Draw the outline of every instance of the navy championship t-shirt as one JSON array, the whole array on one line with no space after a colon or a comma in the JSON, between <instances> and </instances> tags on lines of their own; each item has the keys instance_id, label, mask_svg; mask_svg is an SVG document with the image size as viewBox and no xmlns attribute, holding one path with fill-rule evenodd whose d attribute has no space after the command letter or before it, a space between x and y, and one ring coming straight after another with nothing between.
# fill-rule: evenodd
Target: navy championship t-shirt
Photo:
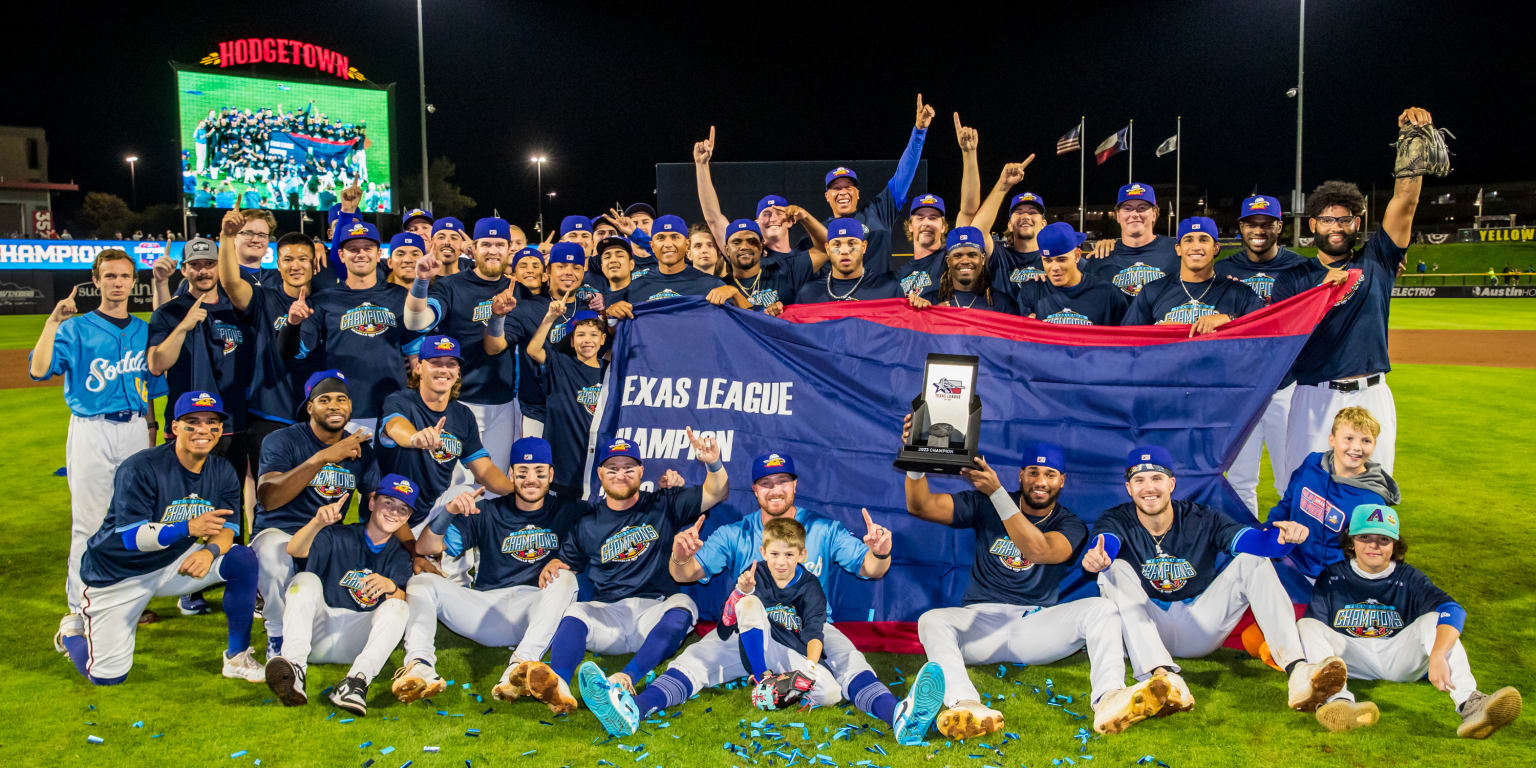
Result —
<instances>
[{"instance_id":1,"label":"navy championship t-shirt","mask_svg":"<svg viewBox=\"0 0 1536 768\"><path fill-rule=\"evenodd\" d=\"M1271 303L1272 293L1277 277L1286 270L1303 266L1309 261L1304 257L1286 248L1277 248L1276 255L1270 261L1259 263L1251 260L1251 256L1246 249L1241 249L1216 262L1213 267L1217 276L1227 276L1241 281L1257 294L1266 307Z\"/></svg>"},{"instance_id":2,"label":"navy championship t-shirt","mask_svg":"<svg viewBox=\"0 0 1536 768\"><path fill-rule=\"evenodd\" d=\"M510 495L477 502L478 514L454 516L446 538L447 553L456 556L469 549L478 549L480 554L473 589L484 591L524 585L537 587L539 575L547 561L554 557L565 540L576 517L582 510L582 502L546 496L540 509L526 512L517 508L515 496Z\"/></svg>"},{"instance_id":3,"label":"navy championship t-shirt","mask_svg":"<svg viewBox=\"0 0 1536 768\"><path fill-rule=\"evenodd\" d=\"M580 486L583 477L589 434L594 414L601 395L603 378L608 364L600 359L597 367L587 365L577 360L574 355L560 351L553 345L546 345L546 363L538 367L543 388L547 394L545 439L551 444L554 484L562 486Z\"/></svg>"},{"instance_id":4,"label":"navy championship t-shirt","mask_svg":"<svg viewBox=\"0 0 1536 768\"><path fill-rule=\"evenodd\" d=\"M1326 567L1315 584L1310 604L1305 616L1322 622L1338 632L1356 638L1389 638L1424 614L1434 612L1444 603L1453 602L1451 597L1435 585L1421 571L1403 562L1394 563L1392 572L1379 578L1369 579L1357 573L1348 559Z\"/></svg>"},{"instance_id":5,"label":"navy championship t-shirt","mask_svg":"<svg viewBox=\"0 0 1536 768\"><path fill-rule=\"evenodd\" d=\"M1249 528L1212 508L1185 500L1172 500L1173 525L1162 536L1154 537L1140 524L1134 504L1128 502L1106 510L1097 520L1087 545L1093 546L1099 534L1112 533L1122 542L1117 558L1128 562L1142 576L1141 583L1149 598L1166 602L1178 602L1198 597L1215 578L1217 557L1222 551L1230 554L1238 535Z\"/></svg>"},{"instance_id":6,"label":"navy championship t-shirt","mask_svg":"<svg viewBox=\"0 0 1536 768\"><path fill-rule=\"evenodd\" d=\"M436 320L430 332L451 336L460 344L462 359L462 379L460 399L466 402L481 404L498 404L511 402L517 393L516 346L492 357L484 349L484 332L492 314L492 298L508 288L512 282L506 276L493 280L484 280L472 269L440 278L431 285L428 302Z\"/></svg>"},{"instance_id":7,"label":"navy championship t-shirt","mask_svg":"<svg viewBox=\"0 0 1536 768\"><path fill-rule=\"evenodd\" d=\"M1403 263L1407 249L1398 247L1383 230L1377 229L1363 247L1333 266L1344 269L1361 269L1363 278L1322 319L1302 349L1291 370L1299 384L1309 385L1350 377L1391 371L1388 349L1388 315L1392 289L1398 267ZM1319 261L1309 259L1304 268L1287 271L1275 284L1272 301L1280 301L1320 284L1327 270Z\"/></svg>"},{"instance_id":8,"label":"navy championship t-shirt","mask_svg":"<svg viewBox=\"0 0 1536 768\"><path fill-rule=\"evenodd\" d=\"M255 532L275 527L291 535L311 520L320 507L334 503L349 493L355 498L359 489L369 492L378 485L379 475L372 442L365 442L360 447L361 456L326 465L315 474L303 491L282 506L269 510L258 504L255 514ZM327 446L315 434L310 422L306 421L282 428L270 434L263 442L258 466L259 476L269 473L285 473L303 464Z\"/></svg>"},{"instance_id":9,"label":"navy championship t-shirt","mask_svg":"<svg viewBox=\"0 0 1536 768\"><path fill-rule=\"evenodd\" d=\"M866 266L863 274L860 278L838 279L829 274L811 279L800 288L795 303L824 303L836 301L860 301L904 297L899 282L892 273L875 271Z\"/></svg>"},{"instance_id":10,"label":"navy championship t-shirt","mask_svg":"<svg viewBox=\"0 0 1536 768\"><path fill-rule=\"evenodd\" d=\"M820 580L798 565L789 582L781 588L775 581L767 563L758 560L754 566L754 589L752 594L762 602L768 617L770 634L775 643L806 656L809 641L823 639L827 613L827 600ZM739 628L739 624L728 626L722 623L717 627L717 635L723 639L731 637Z\"/></svg>"},{"instance_id":11,"label":"navy championship t-shirt","mask_svg":"<svg viewBox=\"0 0 1536 768\"><path fill-rule=\"evenodd\" d=\"M800 287L810 280L813 272L812 263L808 251L795 250L770 259L766 257L761 261L759 275L753 278L728 278L727 283L738 287L748 298L755 309L761 309L776 303L787 305L793 304Z\"/></svg>"},{"instance_id":12,"label":"navy championship t-shirt","mask_svg":"<svg viewBox=\"0 0 1536 768\"><path fill-rule=\"evenodd\" d=\"M225 425L225 435L244 430L247 412L246 393L252 378L255 359L250 327L246 319L221 291L218 302L203 305L207 313L205 320L184 335L181 351L175 364L165 372L165 381L169 391L161 424L167 431L173 420L173 404L184 393L197 390L218 392L226 412L231 415L231 422ZM189 294L183 293L171 298L154 311L149 322L148 346L157 346L163 343L197 301Z\"/></svg>"},{"instance_id":13,"label":"navy championship t-shirt","mask_svg":"<svg viewBox=\"0 0 1536 768\"><path fill-rule=\"evenodd\" d=\"M973 490L952 495L954 512L950 528L975 530L975 548L969 584L963 598L963 604L998 603L1025 606L1049 607L1059 602L1058 584L1069 569L1076 567L1082 546L1087 537L1087 527L1080 518L1059 503L1046 517L1036 517L1024 506L1025 517L1043 533L1058 532L1066 538L1072 549L1072 555L1061 563L1048 565L1033 563L1023 556L1008 535L1004 525L987 495Z\"/></svg>"},{"instance_id":14,"label":"navy championship t-shirt","mask_svg":"<svg viewBox=\"0 0 1536 768\"><path fill-rule=\"evenodd\" d=\"M406 330L403 323L406 289L396 285L380 283L368 289L354 289L341 285L316 295L308 301L315 314L301 324L301 359L319 355L325 367L339 369L347 376L353 418L376 418L381 415L383 401L390 394L405 388L405 358L419 347L420 334Z\"/></svg>"},{"instance_id":15,"label":"navy championship t-shirt","mask_svg":"<svg viewBox=\"0 0 1536 768\"><path fill-rule=\"evenodd\" d=\"M642 276L634 278L623 292L623 300L635 305L654 300L684 296L702 296L725 283L721 279L690 266L686 266L680 271L671 275L663 274L659 269L653 270Z\"/></svg>"},{"instance_id":16,"label":"navy championship t-shirt","mask_svg":"<svg viewBox=\"0 0 1536 768\"><path fill-rule=\"evenodd\" d=\"M433 411L422 399L418 390L402 390L385 398L376 441L379 472L383 474L399 474L416 482L419 487L418 498L409 522L412 527L420 524L431 511L437 500L451 484L455 465L461 462L465 464L488 455L481 443L477 421L472 411L460 402L450 400L445 411ZM403 417L416 430L433 426L441 419L446 419L442 435L442 446L434 449L421 449L395 443L385 431L390 418Z\"/></svg>"},{"instance_id":17,"label":"navy championship t-shirt","mask_svg":"<svg viewBox=\"0 0 1536 768\"><path fill-rule=\"evenodd\" d=\"M1178 276L1180 262L1173 237L1158 235L1148 245L1132 247L1119 240L1109 256L1103 259L1085 259L1080 265L1083 270L1097 278L1113 285L1129 297L1135 297L1146 284L1169 275Z\"/></svg>"},{"instance_id":18,"label":"navy championship t-shirt","mask_svg":"<svg viewBox=\"0 0 1536 768\"><path fill-rule=\"evenodd\" d=\"M994 237L994 249L988 261L992 269L993 285L1007 284L1016 293L1022 285L1045 277L1039 250L1024 252L1015 251L1000 238ZM1087 262L1080 262L1080 267L1085 267Z\"/></svg>"},{"instance_id":19,"label":"navy championship t-shirt","mask_svg":"<svg viewBox=\"0 0 1536 768\"><path fill-rule=\"evenodd\" d=\"M305 572L313 573L321 580L326 604L331 607L362 612L372 611L384 602L388 595L371 598L364 596L363 581L369 574L378 573L388 578L402 591L412 575L411 557L393 534L378 546L369 541L364 523L349 524L334 524L319 530L315 536L304 565Z\"/></svg>"},{"instance_id":20,"label":"navy championship t-shirt","mask_svg":"<svg viewBox=\"0 0 1536 768\"><path fill-rule=\"evenodd\" d=\"M278 335L287 325L287 313L295 299L288 297L281 287L269 288L263 284L252 286L253 295L245 313L254 343L254 370L250 382L249 411L251 415L268 420L292 424L297 420L303 386L309 375L318 370L313 360L288 360L282 356Z\"/></svg>"},{"instance_id":21,"label":"navy championship t-shirt","mask_svg":"<svg viewBox=\"0 0 1536 768\"><path fill-rule=\"evenodd\" d=\"M925 256L911 260L897 270L897 276L904 296L914 291L925 292L931 287L936 290L946 266L945 256L942 251L936 251Z\"/></svg>"},{"instance_id":22,"label":"navy championship t-shirt","mask_svg":"<svg viewBox=\"0 0 1536 768\"><path fill-rule=\"evenodd\" d=\"M614 602L630 597L663 598L679 592L680 588L668 572L673 537L681 527L692 524L702 512L702 486L636 492L638 501L626 511L614 511L603 499L585 504L567 539L562 542L558 557L577 573L586 572L593 588L592 601Z\"/></svg>"},{"instance_id":23,"label":"navy championship t-shirt","mask_svg":"<svg viewBox=\"0 0 1536 768\"><path fill-rule=\"evenodd\" d=\"M1123 293L1109 284L1084 274L1075 286L1057 287L1046 280L1032 280L1019 287L1016 294L1021 315L1033 314L1036 319L1053 324L1076 325L1119 325L1126 311L1129 299Z\"/></svg>"},{"instance_id":24,"label":"navy championship t-shirt","mask_svg":"<svg viewBox=\"0 0 1536 768\"><path fill-rule=\"evenodd\" d=\"M1200 282L1183 281L1176 270L1169 276L1144 285L1139 293L1130 303L1121 321L1121 325L1192 324L1201 317L1224 313L1234 319L1263 307L1262 300L1246 285L1232 278L1216 275L1208 280Z\"/></svg>"}]
</instances>

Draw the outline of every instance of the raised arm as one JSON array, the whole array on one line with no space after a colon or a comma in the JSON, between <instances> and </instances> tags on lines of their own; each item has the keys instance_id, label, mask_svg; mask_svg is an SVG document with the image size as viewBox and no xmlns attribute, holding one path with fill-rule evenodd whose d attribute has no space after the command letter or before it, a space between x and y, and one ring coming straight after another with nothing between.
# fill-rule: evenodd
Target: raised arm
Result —
<instances>
[{"instance_id":1,"label":"raised arm","mask_svg":"<svg viewBox=\"0 0 1536 768\"><path fill-rule=\"evenodd\" d=\"M544 365L548 361L545 348L552 326L556 319L564 315L565 307L565 301L551 298L548 310L526 346L526 351L530 360L539 365Z\"/></svg>"},{"instance_id":2,"label":"raised arm","mask_svg":"<svg viewBox=\"0 0 1536 768\"><path fill-rule=\"evenodd\" d=\"M903 208L920 159L927 129L936 113L932 107L924 104L922 95L918 93L915 125L907 145L900 158L895 172L888 182L887 187L897 208Z\"/></svg>"},{"instance_id":3,"label":"raised arm","mask_svg":"<svg viewBox=\"0 0 1536 768\"><path fill-rule=\"evenodd\" d=\"M506 317L517 305L515 282L506 289L492 298L492 315L487 323L482 335L483 348L487 355L493 356L504 352L509 346L505 336L505 327Z\"/></svg>"},{"instance_id":4,"label":"raised arm","mask_svg":"<svg viewBox=\"0 0 1536 768\"><path fill-rule=\"evenodd\" d=\"M213 294L209 292L197 298L184 317L173 329L161 343L150 347L147 354L150 373L157 376L162 375L177 363L187 334L207 317L207 312L203 305L207 298Z\"/></svg>"},{"instance_id":5,"label":"raised arm","mask_svg":"<svg viewBox=\"0 0 1536 768\"><path fill-rule=\"evenodd\" d=\"M997 181L985 200L980 205L970 224L985 233L990 234L1002 205L1012 188L1023 180L1027 168L1036 156L1032 154L1024 162L1004 164Z\"/></svg>"},{"instance_id":6,"label":"raised arm","mask_svg":"<svg viewBox=\"0 0 1536 768\"><path fill-rule=\"evenodd\" d=\"M725 243L729 221L721 210L716 190L713 183L709 164L711 160L715 142L715 127L711 125L708 140L696 142L693 148L693 156L695 164L697 192L703 216L717 242Z\"/></svg>"},{"instance_id":7,"label":"raised arm","mask_svg":"<svg viewBox=\"0 0 1536 768\"><path fill-rule=\"evenodd\" d=\"M263 508L271 510L287 504L303 492L315 475L328 464L341 462L361 456L362 444L372 436L365 430L357 430L335 443L320 450L298 465L284 472L267 472L258 477L256 495Z\"/></svg>"},{"instance_id":8,"label":"raised arm","mask_svg":"<svg viewBox=\"0 0 1536 768\"><path fill-rule=\"evenodd\" d=\"M418 259L416 266L416 274L404 305L404 321L407 329L413 331L424 331L433 327L437 319L428 302L428 293L432 279L438 272L441 266L435 254L429 250Z\"/></svg>"},{"instance_id":9,"label":"raised arm","mask_svg":"<svg viewBox=\"0 0 1536 768\"><path fill-rule=\"evenodd\" d=\"M347 492L336 502L320 507L316 512L315 516L296 532L286 545L285 550L291 557L300 558L308 557L315 537L322 528L340 521L351 498L352 492Z\"/></svg>"},{"instance_id":10,"label":"raised arm","mask_svg":"<svg viewBox=\"0 0 1536 768\"><path fill-rule=\"evenodd\" d=\"M1399 249L1410 246L1412 223L1419 200L1423 176L1409 176L1395 179L1393 196L1385 208L1381 220L1381 227ZM1400 128L1411 126L1432 126L1431 114L1422 108L1410 107L1399 116L1397 121Z\"/></svg>"},{"instance_id":11,"label":"raised arm","mask_svg":"<svg viewBox=\"0 0 1536 768\"><path fill-rule=\"evenodd\" d=\"M235 240L244 224L244 219L237 202L236 207L226 212L221 223L221 235L218 242L218 278L220 286L237 310L244 311L248 308L255 291L242 275L236 250Z\"/></svg>"},{"instance_id":12,"label":"raised arm","mask_svg":"<svg viewBox=\"0 0 1536 768\"><path fill-rule=\"evenodd\" d=\"M721 459L721 451L714 437L697 437L690 427L686 427L686 434L698 460L706 466L708 473L702 487L702 496L701 509L706 511L727 498L729 491L728 477Z\"/></svg>"},{"instance_id":13,"label":"raised arm","mask_svg":"<svg viewBox=\"0 0 1536 768\"><path fill-rule=\"evenodd\" d=\"M805 229L811 241L812 245L808 253L813 273L818 271L829 261L829 255L827 247L827 231L823 223L798 206L791 205L784 209L784 213L791 226L798 224Z\"/></svg>"},{"instance_id":14,"label":"raised arm","mask_svg":"<svg viewBox=\"0 0 1536 768\"><path fill-rule=\"evenodd\" d=\"M29 374L33 380L43 380L49 378L53 371L53 353L58 331L63 322L74 316L77 312L75 301L77 285L66 298L58 302L53 310L45 321L43 328L29 358Z\"/></svg>"},{"instance_id":15,"label":"raised arm","mask_svg":"<svg viewBox=\"0 0 1536 768\"><path fill-rule=\"evenodd\" d=\"M963 170L960 203L960 208L956 215L956 226L968 226L975 215L981 202L978 162L979 135L974 128L963 126L959 114L955 111L954 120L957 141L961 150Z\"/></svg>"}]
</instances>

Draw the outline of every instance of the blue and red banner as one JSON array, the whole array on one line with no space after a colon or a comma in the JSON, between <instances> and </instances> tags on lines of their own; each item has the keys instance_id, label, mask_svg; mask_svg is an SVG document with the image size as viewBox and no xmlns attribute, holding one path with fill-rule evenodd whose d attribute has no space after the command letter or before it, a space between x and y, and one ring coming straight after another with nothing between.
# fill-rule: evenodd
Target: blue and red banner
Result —
<instances>
[{"instance_id":1,"label":"blue and red banner","mask_svg":"<svg viewBox=\"0 0 1536 768\"><path fill-rule=\"evenodd\" d=\"M903 418L919 391L925 358L929 353L974 354L981 362L976 389L984 408L979 448L1010 490L1016 488L1023 444L1044 439L1064 445L1069 469L1061 501L1091 524L1102 510L1125 501L1124 456L1138 443L1166 446L1178 463L1176 497L1213 504L1240 520L1253 520L1222 476L1317 322L1345 289L1323 286L1235 321L1210 335L1189 339L1188 326L1100 327L1061 326L982 310L936 307L915 311L900 299L792 306L782 318L710 305L696 296L637 305L634 320L619 324L592 440L623 436L640 447L647 482L675 469L692 485L702 481L705 469L692 455L684 427L717 437L731 480L731 499L710 512L705 531L758 510L750 486L750 463L767 452L790 453L799 469L797 506L838 519L858 536L864 534L861 507L894 533L893 568L883 580L865 582L838 572L829 595L835 620L913 621L927 608L956 604L968 583L973 534L918 520L905 512L903 473L893 467ZM717 579L699 603L705 617L714 616L732 579ZM937 492L969 490L960 478L929 476ZM600 489L589 466L589 497Z\"/></svg>"},{"instance_id":2,"label":"blue and red banner","mask_svg":"<svg viewBox=\"0 0 1536 768\"><path fill-rule=\"evenodd\" d=\"M272 131L267 145L270 153L283 155L287 159L302 163L311 152L318 160L344 160L349 152L354 149L357 139L336 140L279 131Z\"/></svg>"}]
</instances>

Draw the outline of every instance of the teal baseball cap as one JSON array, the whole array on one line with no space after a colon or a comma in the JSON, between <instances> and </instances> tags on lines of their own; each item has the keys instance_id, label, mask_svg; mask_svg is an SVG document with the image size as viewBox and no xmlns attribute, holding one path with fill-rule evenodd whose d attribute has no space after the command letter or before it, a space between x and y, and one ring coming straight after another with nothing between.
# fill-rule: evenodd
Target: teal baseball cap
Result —
<instances>
[{"instance_id":1,"label":"teal baseball cap","mask_svg":"<svg viewBox=\"0 0 1536 768\"><path fill-rule=\"evenodd\" d=\"M1348 535L1353 536L1371 534L1377 534L1387 536L1395 541L1400 540L1400 529L1398 515L1392 507L1378 504L1362 504L1355 507L1351 513Z\"/></svg>"}]
</instances>

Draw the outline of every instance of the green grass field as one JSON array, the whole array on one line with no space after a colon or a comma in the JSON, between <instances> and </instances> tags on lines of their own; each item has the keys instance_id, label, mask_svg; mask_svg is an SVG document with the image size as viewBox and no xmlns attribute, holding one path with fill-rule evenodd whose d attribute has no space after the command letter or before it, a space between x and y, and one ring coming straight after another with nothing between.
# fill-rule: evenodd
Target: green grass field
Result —
<instances>
[{"instance_id":1,"label":"green grass field","mask_svg":"<svg viewBox=\"0 0 1536 768\"><path fill-rule=\"evenodd\" d=\"M1193 712L1137 725L1122 735L1078 740L1079 729L1092 727L1085 704L1088 666L1081 653L1049 668L974 668L971 676L1007 716L1010 738L905 749L863 727L880 724L846 707L769 715L781 736L753 735L749 723L762 717L739 690L705 693L629 740L611 742L586 710L555 720L537 703L492 703L489 693L506 660L506 651L479 648L441 629L439 670L457 683L433 702L401 706L387 692L388 675L401 658L398 650L372 690L370 715L350 722L326 704L285 710L264 687L218 677L218 654L224 643L223 616L181 618L170 598L153 602L163 621L139 630L134 672L122 687L92 688L48 645L61 609L68 516L67 484L52 471L62 465L66 410L56 389L0 390L0 404L30 427L12 437L10 470L0 477L0 497L16 500L0 540L10 611L0 630L7 682L0 717L14 724L0 739L0 765L260 765L412 766L724 766L749 764L723 750L725 743L825 755L837 765L920 766L1069 766L1133 765L1147 754L1172 767L1245 765L1326 766L1508 766L1529 764L1536 717L1531 713L1487 742L1459 740L1449 699L1425 683L1353 683L1357 695L1380 704L1383 720L1375 729L1330 735L1308 715L1286 710L1284 676L1232 650L1187 663L1185 674L1199 703ZM1514 457L1531 454L1529 393L1536 388L1536 370L1401 365L1391 379L1401 420L1396 477L1403 486L1406 533L1413 543L1410 559L1465 605L1470 613L1464 642L1483 690L1509 684L1536 696L1536 600L1529 587L1534 558L1521 541L1536 510L1536 481ZM899 680L919 667L917 657L875 655L870 659L885 680ZM330 665L312 667L309 688L312 702L346 670ZM1055 693L1074 697L1065 707L1045 704L1047 680ZM1268 478L1261 480L1261 506L1275 502ZM751 764L784 766L785 760L760 756ZM844 723L859 727L848 737L832 740ZM1489 310L1519 303L1488 301ZM601 660L615 669L621 658Z\"/></svg>"},{"instance_id":2,"label":"green grass field","mask_svg":"<svg viewBox=\"0 0 1536 768\"><path fill-rule=\"evenodd\" d=\"M1431 274L1484 273L1491 267L1502 272L1506 266L1523 271L1536 264L1536 242L1499 242L1495 243L1451 243L1436 245L1424 243L1412 245L1407 254L1407 275L1415 275L1417 261L1421 259L1428 265L1439 264L1439 271ZM1317 251L1316 247L1305 247L1294 250L1309 257L1315 257Z\"/></svg>"}]
</instances>

